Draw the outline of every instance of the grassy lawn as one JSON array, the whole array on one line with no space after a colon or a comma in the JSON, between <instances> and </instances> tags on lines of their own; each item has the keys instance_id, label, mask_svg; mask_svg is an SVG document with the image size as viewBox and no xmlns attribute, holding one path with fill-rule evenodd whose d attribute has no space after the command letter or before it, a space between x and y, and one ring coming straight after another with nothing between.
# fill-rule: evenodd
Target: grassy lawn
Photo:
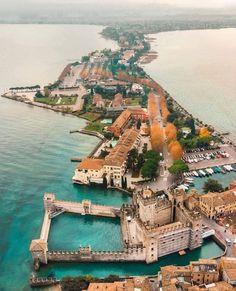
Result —
<instances>
[{"instance_id":1,"label":"grassy lawn","mask_svg":"<svg viewBox=\"0 0 236 291\"><path fill-rule=\"evenodd\" d=\"M77 98L76 96L73 96L69 97L59 97L60 103L59 105L74 105L76 102Z\"/></svg>"},{"instance_id":2,"label":"grassy lawn","mask_svg":"<svg viewBox=\"0 0 236 291\"><path fill-rule=\"evenodd\" d=\"M68 96L62 96L64 97L50 97L38 98L34 98L35 103L36 102L43 103L49 105L55 106L56 105L73 105L76 103L77 97L75 96L66 97Z\"/></svg>"},{"instance_id":3,"label":"grassy lawn","mask_svg":"<svg viewBox=\"0 0 236 291\"><path fill-rule=\"evenodd\" d=\"M85 113L81 115L79 115L83 118L87 119L87 120L92 122L99 118L101 115L102 114L91 112L87 112Z\"/></svg>"},{"instance_id":4,"label":"grassy lawn","mask_svg":"<svg viewBox=\"0 0 236 291\"><path fill-rule=\"evenodd\" d=\"M128 106L136 106L141 104L141 98L139 97L135 97L133 98L126 98L125 100L125 104Z\"/></svg>"},{"instance_id":5,"label":"grassy lawn","mask_svg":"<svg viewBox=\"0 0 236 291\"><path fill-rule=\"evenodd\" d=\"M103 132L104 125L103 125L99 122L90 122L85 128L86 130L95 131L101 133Z\"/></svg>"}]
</instances>

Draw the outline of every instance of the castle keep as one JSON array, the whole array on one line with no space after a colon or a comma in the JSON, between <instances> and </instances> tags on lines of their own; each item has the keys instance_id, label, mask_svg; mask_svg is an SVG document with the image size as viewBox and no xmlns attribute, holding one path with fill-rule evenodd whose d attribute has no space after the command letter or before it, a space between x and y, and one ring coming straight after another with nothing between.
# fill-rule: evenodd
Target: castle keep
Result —
<instances>
[{"instance_id":1,"label":"castle keep","mask_svg":"<svg viewBox=\"0 0 236 291\"><path fill-rule=\"evenodd\" d=\"M184 192L166 193L162 191L155 193L148 189L138 192L134 194L133 203L129 208L123 209L122 224L123 235L125 242L128 246L141 245L145 248L145 259L147 263L155 262L160 257L188 248L192 250L202 245L202 222L201 215L196 211L191 211L186 207L188 199Z\"/></svg>"}]
</instances>

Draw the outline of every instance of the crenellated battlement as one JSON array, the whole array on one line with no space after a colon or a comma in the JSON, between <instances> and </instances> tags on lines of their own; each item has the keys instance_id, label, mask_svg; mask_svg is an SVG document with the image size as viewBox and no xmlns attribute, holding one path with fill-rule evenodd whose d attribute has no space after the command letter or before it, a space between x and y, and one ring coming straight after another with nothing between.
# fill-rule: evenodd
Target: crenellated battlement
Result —
<instances>
[{"instance_id":1,"label":"crenellated battlement","mask_svg":"<svg viewBox=\"0 0 236 291\"><path fill-rule=\"evenodd\" d=\"M47 256L49 261L57 261L57 262L61 261L62 262L66 261L75 262L97 262L104 261L102 262L118 261L145 261L145 249L144 247L134 248L126 248L122 251L92 251L90 247L82 247L84 248L79 248L79 250L70 251L62 250L55 250L49 251L47 252Z\"/></svg>"}]
</instances>

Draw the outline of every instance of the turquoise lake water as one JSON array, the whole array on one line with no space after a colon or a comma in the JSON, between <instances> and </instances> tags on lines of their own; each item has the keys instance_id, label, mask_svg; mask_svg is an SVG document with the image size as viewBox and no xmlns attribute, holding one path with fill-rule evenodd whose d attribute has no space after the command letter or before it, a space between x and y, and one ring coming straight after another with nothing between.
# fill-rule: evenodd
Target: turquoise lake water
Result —
<instances>
[{"instance_id":1,"label":"turquoise lake water","mask_svg":"<svg viewBox=\"0 0 236 291\"><path fill-rule=\"evenodd\" d=\"M71 116L67 116L5 99L0 98L0 131L1 135L0 144L0 229L1 236L0 245L1 256L0 261L0 290L22 290L27 287L27 281L31 271L32 263L31 255L28 251L31 239L39 237L43 215L43 192L55 192L59 198L77 201L88 198L97 203L119 206L124 202L128 202L129 198L125 195L115 191L108 191L98 188L94 189L73 185L71 180L76 164L70 162L70 156L84 156L93 148L97 141L94 137L77 134L69 134L70 129L78 129L84 127L84 121ZM97 219L62 215L56 218L53 222L48 246L64 248L69 245L74 248L87 243L100 250L104 246L109 247L109 243L113 242L112 249L121 247L119 225L116 220L108 219Z\"/></svg>"},{"instance_id":2,"label":"turquoise lake water","mask_svg":"<svg viewBox=\"0 0 236 291\"><path fill-rule=\"evenodd\" d=\"M28 280L32 267L32 259L28 250L31 240L39 236L43 214L43 192L54 192L59 198L78 201L85 199L90 199L96 203L118 206L131 200L124 194L97 188L92 189L85 187L73 185L71 179L76 165L69 161L72 156L84 156L90 152L97 142L96 138L77 134L69 134L70 130L82 128L86 124L83 120L8 100L0 98L0 249L0 291L29 290ZM0 25L0 91L12 85L44 84L54 80L68 61L78 58L92 50L99 48L116 48L115 43L102 39L99 34L101 27L50 25L43 26L37 25ZM81 245L90 245L97 250L105 249L110 250L121 249L121 238L119 222L114 219L83 217L65 214L57 217L53 222L49 239L49 248L68 249L77 248ZM58 278L69 275L92 274L96 276L106 276L112 273L122 275L155 274L161 265L170 264L186 264L191 260L196 260L201 257L210 257L220 254L221 250L214 242L207 240L202 248L181 257L177 254L166 257L154 264L51 264L41 269L40 275L46 275L53 270Z\"/></svg>"},{"instance_id":3,"label":"turquoise lake water","mask_svg":"<svg viewBox=\"0 0 236 291\"><path fill-rule=\"evenodd\" d=\"M203 190L204 183L209 179L213 179L218 181L224 188L228 187L230 183L234 181L236 178L236 172L226 172L226 174L222 174L218 173L208 177L201 177L203 178L197 177L193 177L194 181L194 187L191 187L198 191L198 193L204 193Z\"/></svg>"}]
</instances>

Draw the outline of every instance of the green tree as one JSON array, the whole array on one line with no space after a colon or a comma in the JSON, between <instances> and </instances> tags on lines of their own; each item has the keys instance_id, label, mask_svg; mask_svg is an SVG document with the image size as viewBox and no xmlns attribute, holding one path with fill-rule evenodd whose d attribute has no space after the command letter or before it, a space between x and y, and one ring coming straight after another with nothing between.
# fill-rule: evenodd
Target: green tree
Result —
<instances>
[{"instance_id":1,"label":"green tree","mask_svg":"<svg viewBox=\"0 0 236 291\"><path fill-rule=\"evenodd\" d=\"M161 160L162 160L162 158L160 154L160 153L157 152L153 150L148 150L150 151L147 151L144 157L146 158L144 159L150 159L154 160L158 162Z\"/></svg>"},{"instance_id":2,"label":"green tree","mask_svg":"<svg viewBox=\"0 0 236 291\"><path fill-rule=\"evenodd\" d=\"M136 124L138 131L141 127L141 123L142 125L140 117L137 122L137 126Z\"/></svg>"},{"instance_id":3,"label":"green tree","mask_svg":"<svg viewBox=\"0 0 236 291\"><path fill-rule=\"evenodd\" d=\"M107 188L108 184L106 176L104 176L103 179L103 187L106 188Z\"/></svg>"},{"instance_id":4,"label":"green tree","mask_svg":"<svg viewBox=\"0 0 236 291\"><path fill-rule=\"evenodd\" d=\"M114 186L114 182L113 177L111 177L110 182L110 186L113 187Z\"/></svg>"},{"instance_id":5,"label":"green tree","mask_svg":"<svg viewBox=\"0 0 236 291\"><path fill-rule=\"evenodd\" d=\"M124 185L124 189L127 189L127 178L125 176Z\"/></svg>"},{"instance_id":6,"label":"green tree","mask_svg":"<svg viewBox=\"0 0 236 291\"><path fill-rule=\"evenodd\" d=\"M136 148L135 148L131 150L130 150L128 154L127 161L127 168L132 169L134 171L135 171L135 167L137 163L138 156L138 152Z\"/></svg>"},{"instance_id":7,"label":"green tree","mask_svg":"<svg viewBox=\"0 0 236 291\"><path fill-rule=\"evenodd\" d=\"M175 175L179 175L185 172L189 171L189 168L187 164L185 164L182 160L178 160L174 162L172 166L168 169L171 174Z\"/></svg>"},{"instance_id":8,"label":"green tree","mask_svg":"<svg viewBox=\"0 0 236 291\"><path fill-rule=\"evenodd\" d=\"M88 56L83 56L82 58L82 62L88 62L90 59L90 57Z\"/></svg>"},{"instance_id":9,"label":"green tree","mask_svg":"<svg viewBox=\"0 0 236 291\"><path fill-rule=\"evenodd\" d=\"M150 159L146 161L141 169L141 173L144 178L152 178L156 176L156 173L158 165L157 161Z\"/></svg>"},{"instance_id":10,"label":"green tree","mask_svg":"<svg viewBox=\"0 0 236 291\"><path fill-rule=\"evenodd\" d=\"M212 179L208 179L204 184L203 189L205 193L212 192L223 192L224 190L222 185L216 180Z\"/></svg>"},{"instance_id":11,"label":"green tree","mask_svg":"<svg viewBox=\"0 0 236 291\"><path fill-rule=\"evenodd\" d=\"M185 122L186 126L190 128L191 129L191 133L194 137L195 133L196 135L195 122L193 118L187 118Z\"/></svg>"},{"instance_id":12,"label":"green tree","mask_svg":"<svg viewBox=\"0 0 236 291\"><path fill-rule=\"evenodd\" d=\"M43 98L45 96L38 90L35 95L35 98Z\"/></svg>"}]
</instances>

